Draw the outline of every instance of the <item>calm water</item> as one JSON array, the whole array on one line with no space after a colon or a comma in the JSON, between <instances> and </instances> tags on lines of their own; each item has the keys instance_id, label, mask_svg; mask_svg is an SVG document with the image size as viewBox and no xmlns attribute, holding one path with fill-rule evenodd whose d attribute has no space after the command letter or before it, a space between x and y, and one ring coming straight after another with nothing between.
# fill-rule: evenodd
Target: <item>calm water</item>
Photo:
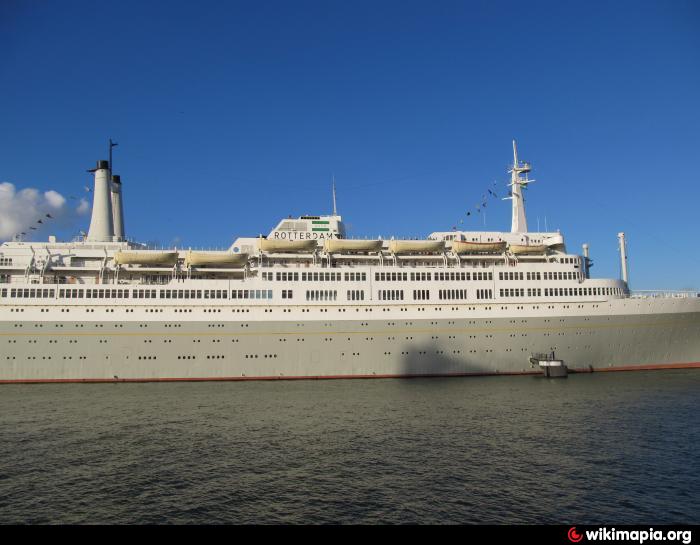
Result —
<instances>
[{"instance_id":1,"label":"calm water","mask_svg":"<svg viewBox=\"0 0 700 545\"><path fill-rule=\"evenodd\" d=\"M580 375L554 381L532 377L165 384L68 385L0 386L0 523L541 523L700 523L700 371L670 371Z\"/></svg>"}]
</instances>

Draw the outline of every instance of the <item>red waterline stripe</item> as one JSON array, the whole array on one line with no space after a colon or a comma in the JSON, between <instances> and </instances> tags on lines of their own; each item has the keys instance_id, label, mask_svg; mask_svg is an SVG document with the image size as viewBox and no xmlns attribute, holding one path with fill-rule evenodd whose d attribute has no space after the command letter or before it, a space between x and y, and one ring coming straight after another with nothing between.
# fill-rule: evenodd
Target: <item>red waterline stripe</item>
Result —
<instances>
[{"instance_id":1,"label":"red waterline stripe","mask_svg":"<svg viewBox=\"0 0 700 545\"><path fill-rule=\"evenodd\" d=\"M283 380L331 380L348 379L425 378L496 376L527 375L540 375L541 371L522 371L518 372L482 372L435 374L393 374L347 375L295 376L221 377L188 377L156 378L131 378L117 379L111 378L75 379L32 379L0 380L0 384L68 383L115 383L124 382L135 383L158 382L201 382L224 381L260 381ZM572 373L583 373L621 371L633 371L679 369L700 368L700 362L691 362L689 363L652 364L637 365L608 368L576 368L568 369Z\"/></svg>"},{"instance_id":2,"label":"red waterline stripe","mask_svg":"<svg viewBox=\"0 0 700 545\"><path fill-rule=\"evenodd\" d=\"M681 369L700 368L700 362L692 362L688 363L653 364L651 364L624 366L602 368L593 368L589 369L581 368L568 370L571 372L604 372L627 371L659 370L672 369Z\"/></svg>"}]
</instances>

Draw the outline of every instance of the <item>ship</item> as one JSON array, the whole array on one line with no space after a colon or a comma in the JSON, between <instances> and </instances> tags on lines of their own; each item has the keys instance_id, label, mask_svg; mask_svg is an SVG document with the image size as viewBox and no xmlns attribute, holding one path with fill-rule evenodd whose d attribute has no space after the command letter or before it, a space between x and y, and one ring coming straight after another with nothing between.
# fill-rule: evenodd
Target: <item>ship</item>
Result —
<instances>
[{"instance_id":1,"label":"ship","mask_svg":"<svg viewBox=\"0 0 700 545\"><path fill-rule=\"evenodd\" d=\"M350 239L333 197L333 213L282 218L267 236L238 237L226 250L158 249L126 239L121 177L112 173L112 161L99 160L94 170L93 209L87 234L63 243L50 235L47 242L12 240L0 244L0 383L195 381L469 376L478 375L539 375L533 355L554 353L567 363L568 373L689 368L700 368L700 294L691 292L634 292L629 289L625 233L618 233L622 278L593 278L588 246L581 254L568 252L562 233L528 231L523 190L530 182L531 164L519 160L515 141L509 187L512 210L511 231L435 231L423 239Z\"/></svg>"}]
</instances>

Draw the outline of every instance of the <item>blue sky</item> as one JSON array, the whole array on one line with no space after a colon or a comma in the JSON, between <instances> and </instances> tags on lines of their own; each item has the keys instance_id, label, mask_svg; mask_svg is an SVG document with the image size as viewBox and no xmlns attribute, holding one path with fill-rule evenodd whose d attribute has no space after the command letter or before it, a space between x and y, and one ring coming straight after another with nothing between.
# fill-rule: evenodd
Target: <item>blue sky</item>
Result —
<instances>
[{"instance_id":1,"label":"blue sky","mask_svg":"<svg viewBox=\"0 0 700 545\"><path fill-rule=\"evenodd\" d=\"M89 1L50 2L4 0L0 6L0 181L81 198L91 177L84 171L106 155L108 137L116 140L115 166L124 184L127 235L135 239L184 246L228 246L234 237L267 233L282 216L331 212L330 178L336 176L339 209L354 236L422 236L457 225L482 229L480 219L466 216L496 179L505 188L512 138L518 139L521 157L532 162L534 183L528 193L528 223L562 229L571 251L580 252L581 243L590 242L597 276L618 276L617 231L628 233L632 288L700 288L698 197L700 150L700 4L694 1L632 2L372 1L217 2ZM491 200L488 210L487 229L509 230L510 203ZM82 216L54 231L66 238L87 227L89 216Z\"/></svg>"}]
</instances>

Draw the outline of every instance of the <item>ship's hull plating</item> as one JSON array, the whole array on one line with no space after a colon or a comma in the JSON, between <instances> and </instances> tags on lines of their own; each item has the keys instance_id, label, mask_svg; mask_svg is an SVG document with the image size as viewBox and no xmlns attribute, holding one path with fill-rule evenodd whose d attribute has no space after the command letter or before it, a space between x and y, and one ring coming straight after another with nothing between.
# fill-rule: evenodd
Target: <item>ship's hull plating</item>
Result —
<instances>
[{"instance_id":1,"label":"ship's hull plating","mask_svg":"<svg viewBox=\"0 0 700 545\"><path fill-rule=\"evenodd\" d=\"M700 299L658 300L625 299L597 304L524 305L517 314L515 305L480 307L441 307L391 309L355 310L357 317L333 307L308 311L317 315L282 319L266 318L262 307L248 317L223 306L217 313L194 308L165 321L130 313L119 319L120 310L98 309L78 320L80 308L51 320L26 319L20 314L0 323L0 382L220 380L393 377L510 374L540 374L528 361L531 354L554 351L572 372L663 368L700 367ZM96 320L93 316L101 310L111 314L106 320Z\"/></svg>"}]
</instances>

